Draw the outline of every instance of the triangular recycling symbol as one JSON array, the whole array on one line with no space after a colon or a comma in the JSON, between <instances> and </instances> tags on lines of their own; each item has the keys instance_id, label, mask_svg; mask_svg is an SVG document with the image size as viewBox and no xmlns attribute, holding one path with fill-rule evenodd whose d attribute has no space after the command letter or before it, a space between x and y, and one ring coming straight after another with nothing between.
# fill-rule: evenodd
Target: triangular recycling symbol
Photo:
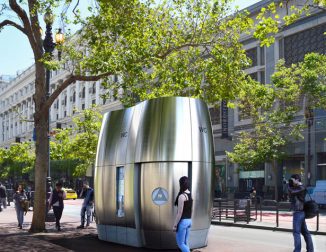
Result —
<instances>
[{"instance_id":1,"label":"triangular recycling symbol","mask_svg":"<svg viewBox=\"0 0 326 252\"><path fill-rule=\"evenodd\" d=\"M159 189L154 199L155 202L157 202L161 201L166 202L167 200L166 196L165 195L163 190L161 189L163 188L159 188Z\"/></svg>"}]
</instances>

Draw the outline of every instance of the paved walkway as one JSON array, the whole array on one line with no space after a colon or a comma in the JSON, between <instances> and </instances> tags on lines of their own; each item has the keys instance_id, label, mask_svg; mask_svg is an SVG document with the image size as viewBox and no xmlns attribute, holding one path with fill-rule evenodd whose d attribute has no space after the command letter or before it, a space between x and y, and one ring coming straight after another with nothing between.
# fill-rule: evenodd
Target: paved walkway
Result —
<instances>
[{"instance_id":1,"label":"paved walkway","mask_svg":"<svg viewBox=\"0 0 326 252\"><path fill-rule=\"evenodd\" d=\"M69 251L85 251L90 252L94 251L99 252L103 251L126 252L153 251L147 249L137 248L133 248L105 242L98 240L95 225L93 222L90 228L81 230L75 229L79 224L79 210L81 201L67 201L65 208L62 221L63 232L59 232L55 230L54 223L47 223L47 233L30 234L28 231L33 213L29 211L25 217L25 224L23 230L17 229L16 215L13 205L0 213L0 251L60 251L64 252ZM292 251L292 234L288 232L276 232L265 230L250 229L234 227L216 226L212 226L209 234L208 243L208 247L200 249L201 252L215 252L219 251L224 252L256 252L260 251L277 252L283 252ZM326 251L326 236L317 235L313 235L313 239L315 246L315 252L322 252Z\"/></svg>"}]
</instances>

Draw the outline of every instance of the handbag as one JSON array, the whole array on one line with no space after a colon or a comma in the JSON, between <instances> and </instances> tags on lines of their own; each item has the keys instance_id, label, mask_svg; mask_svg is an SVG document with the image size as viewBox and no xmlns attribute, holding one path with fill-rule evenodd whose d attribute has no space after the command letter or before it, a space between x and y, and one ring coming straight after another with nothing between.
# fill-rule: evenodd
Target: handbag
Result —
<instances>
[{"instance_id":1,"label":"handbag","mask_svg":"<svg viewBox=\"0 0 326 252\"><path fill-rule=\"evenodd\" d=\"M319 209L318 205L311 197L309 193L308 194L310 198L311 199L305 202L304 201L304 206L305 218L308 219L314 218L319 213Z\"/></svg>"}]
</instances>

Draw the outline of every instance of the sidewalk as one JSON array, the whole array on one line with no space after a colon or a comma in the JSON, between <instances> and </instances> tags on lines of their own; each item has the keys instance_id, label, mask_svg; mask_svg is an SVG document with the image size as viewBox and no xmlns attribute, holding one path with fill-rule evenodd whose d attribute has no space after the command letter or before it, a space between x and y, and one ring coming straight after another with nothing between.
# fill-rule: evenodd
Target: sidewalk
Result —
<instances>
[{"instance_id":1,"label":"sidewalk","mask_svg":"<svg viewBox=\"0 0 326 252\"><path fill-rule=\"evenodd\" d=\"M97 239L97 234L94 222L89 229L75 229L79 224L79 208L80 206L78 201L70 201L69 204L74 204L74 206L66 207L62 219L62 232L55 231L54 223L46 223L47 232L34 234L30 234L28 231L32 217L32 212L27 213L23 230L17 229L16 215L13 205L0 213L0 251L47 251L85 251L90 252L94 251L99 252L103 251L124 252L129 252L152 251L152 250L140 248L134 248L101 241ZM285 252L292 251L292 234L285 232L275 232L263 230L221 226L216 226L212 225L209 233L208 242L208 247L198 250L202 252L256 252L260 251L277 252ZM321 252L326 250L325 236L317 235L313 235L313 239L315 246L315 252Z\"/></svg>"}]
</instances>

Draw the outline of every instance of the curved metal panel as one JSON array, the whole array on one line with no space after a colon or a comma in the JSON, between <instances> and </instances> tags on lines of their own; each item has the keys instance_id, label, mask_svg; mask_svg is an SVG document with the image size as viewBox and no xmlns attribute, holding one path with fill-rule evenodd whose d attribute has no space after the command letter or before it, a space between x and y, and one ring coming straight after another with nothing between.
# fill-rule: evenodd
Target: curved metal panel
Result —
<instances>
[{"instance_id":1,"label":"curved metal panel","mask_svg":"<svg viewBox=\"0 0 326 252\"><path fill-rule=\"evenodd\" d=\"M141 121L139 126L137 139L136 143L135 162L139 163L140 162L144 162L157 161L159 156L160 150L160 137L161 119L162 105L161 99L148 100L144 105Z\"/></svg>"},{"instance_id":2,"label":"curved metal panel","mask_svg":"<svg viewBox=\"0 0 326 252\"><path fill-rule=\"evenodd\" d=\"M119 133L118 132L118 127L115 132L119 135L119 140L117 140L116 153L116 159L115 164L118 165L124 165L126 162L126 157L128 148L129 150L128 143L128 142L133 115L135 108L136 107L132 107L126 109L122 111L123 113L121 124L119 125L119 122L116 122L117 126L119 126Z\"/></svg>"},{"instance_id":3,"label":"curved metal panel","mask_svg":"<svg viewBox=\"0 0 326 252\"><path fill-rule=\"evenodd\" d=\"M134 110L133 115L128 134L128 145L126 157L126 164L135 163L135 156L136 148L136 144L139 128L140 123L142 114L143 108L147 102L142 102L134 107Z\"/></svg>"},{"instance_id":4,"label":"curved metal panel","mask_svg":"<svg viewBox=\"0 0 326 252\"><path fill-rule=\"evenodd\" d=\"M162 106L161 120L160 127L160 154L156 161L187 161L191 160L192 156L191 126L190 113L189 99L181 97L168 97L161 100L163 105Z\"/></svg>"},{"instance_id":5,"label":"curved metal panel","mask_svg":"<svg viewBox=\"0 0 326 252\"><path fill-rule=\"evenodd\" d=\"M208 108L206 104L202 101L198 99L194 99L190 98L191 115L192 135L192 141L193 155L192 159L193 161L214 163L214 156L213 137L210 117Z\"/></svg>"},{"instance_id":6,"label":"curved metal panel","mask_svg":"<svg viewBox=\"0 0 326 252\"><path fill-rule=\"evenodd\" d=\"M107 122L107 133L106 138L104 142L105 146L105 155L105 160L104 165L115 165L116 163L116 151L119 146L121 135L121 126L123 119L124 114L124 110L120 110L116 111L111 111Z\"/></svg>"},{"instance_id":7,"label":"curved metal panel","mask_svg":"<svg viewBox=\"0 0 326 252\"><path fill-rule=\"evenodd\" d=\"M101 128L100 132L99 137L97 148L97 152L95 166L103 166L106 159L105 154L105 142L107 138L107 133L109 128L108 119L110 115L110 113L105 113L103 117ZM95 177L97 177L96 174L96 168L95 171Z\"/></svg>"},{"instance_id":8,"label":"curved metal panel","mask_svg":"<svg viewBox=\"0 0 326 252\"><path fill-rule=\"evenodd\" d=\"M192 220L193 218L192 230L208 229L210 225L211 221L212 196L211 182L212 180L212 173L213 163L193 162L192 165L192 183L193 203L194 201L193 207Z\"/></svg>"}]
</instances>

